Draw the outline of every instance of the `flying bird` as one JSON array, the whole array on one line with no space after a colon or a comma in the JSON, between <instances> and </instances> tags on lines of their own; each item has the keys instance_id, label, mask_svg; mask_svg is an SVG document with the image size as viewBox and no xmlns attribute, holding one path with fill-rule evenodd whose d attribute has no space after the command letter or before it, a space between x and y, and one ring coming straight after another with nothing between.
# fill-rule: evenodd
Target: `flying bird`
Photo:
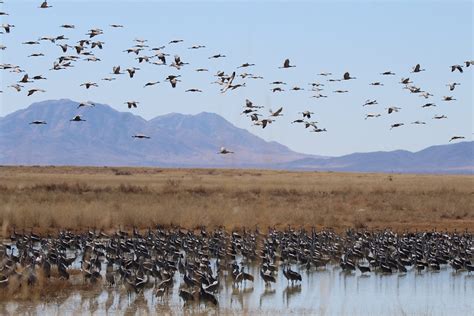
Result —
<instances>
[{"instance_id":1,"label":"flying bird","mask_svg":"<svg viewBox=\"0 0 474 316\"><path fill-rule=\"evenodd\" d=\"M45 121L39 120L35 120L29 123L31 126L31 124L36 125L45 125L48 123Z\"/></svg>"},{"instance_id":2,"label":"flying bird","mask_svg":"<svg viewBox=\"0 0 474 316\"><path fill-rule=\"evenodd\" d=\"M219 153L220 154L224 154L222 155L229 154L233 154L234 152L228 150L224 147L221 147Z\"/></svg>"},{"instance_id":3,"label":"flying bird","mask_svg":"<svg viewBox=\"0 0 474 316\"><path fill-rule=\"evenodd\" d=\"M425 71L425 69L422 69L420 65L421 64L418 64L414 66L411 72L412 73L417 73L423 71Z\"/></svg>"},{"instance_id":4,"label":"flying bird","mask_svg":"<svg viewBox=\"0 0 474 316\"><path fill-rule=\"evenodd\" d=\"M142 134L136 134L132 136L132 138L143 139L149 139L152 137Z\"/></svg>"},{"instance_id":5,"label":"flying bird","mask_svg":"<svg viewBox=\"0 0 474 316\"><path fill-rule=\"evenodd\" d=\"M285 59L285 60L282 67L279 67L279 69L290 68L297 67L294 65L290 65L290 61L289 59Z\"/></svg>"},{"instance_id":6,"label":"flying bird","mask_svg":"<svg viewBox=\"0 0 474 316\"><path fill-rule=\"evenodd\" d=\"M77 115L73 117L70 121L78 122L85 121L87 120L82 119L81 115Z\"/></svg>"},{"instance_id":7,"label":"flying bird","mask_svg":"<svg viewBox=\"0 0 474 316\"><path fill-rule=\"evenodd\" d=\"M465 139L465 137L463 136L454 136L448 141L450 142L454 140Z\"/></svg>"}]
</instances>

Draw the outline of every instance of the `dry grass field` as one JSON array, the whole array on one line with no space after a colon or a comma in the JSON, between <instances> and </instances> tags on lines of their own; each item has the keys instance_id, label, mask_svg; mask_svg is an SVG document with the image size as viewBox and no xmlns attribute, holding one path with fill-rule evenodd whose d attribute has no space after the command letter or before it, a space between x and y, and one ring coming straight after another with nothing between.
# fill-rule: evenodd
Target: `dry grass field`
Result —
<instances>
[{"instance_id":1,"label":"dry grass field","mask_svg":"<svg viewBox=\"0 0 474 316\"><path fill-rule=\"evenodd\" d=\"M342 230L349 227L362 228L391 228L396 230L435 229L463 229L474 230L474 176L361 174L242 170L188 169L60 167L0 167L0 222L4 237L14 227L41 233L54 232L62 228L69 228L75 231L93 228L106 230L125 229L133 227L145 228L157 225L178 225L189 229L203 225L211 228L224 225L227 229L257 226L264 231L268 226L284 227L288 225L326 227Z\"/></svg>"}]
</instances>

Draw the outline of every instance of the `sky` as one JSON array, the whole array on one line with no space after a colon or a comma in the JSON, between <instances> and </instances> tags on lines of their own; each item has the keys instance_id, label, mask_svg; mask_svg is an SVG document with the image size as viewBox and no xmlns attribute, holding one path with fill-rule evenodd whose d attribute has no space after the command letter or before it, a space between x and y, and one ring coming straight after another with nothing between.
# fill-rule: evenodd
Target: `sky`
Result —
<instances>
[{"instance_id":1,"label":"sky","mask_svg":"<svg viewBox=\"0 0 474 316\"><path fill-rule=\"evenodd\" d=\"M446 144L452 136L463 136L472 141L473 125L473 66L464 69L464 73L452 72L449 66L473 59L473 1L220 1L90 1L58 0L48 1L52 8L38 9L42 1L4 0L0 10L10 15L0 17L1 22L15 25L10 34L0 34L0 43L8 48L0 51L0 63L17 64L31 76L42 74L48 79L26 84L25 88L41 88L47 91L26 97L26 89L19 93L8 86L20 80L23 75L0 70L0 117L40 101L64 98L108 104L120 111L130 111L147 119L173 112L195 114L205 111L217 113L235 125L268 140L279 142L298 152L318 155L337 156L355 152L382 151L401 149L416 151L433 145ZM105 33L91 39L105 42L103 50L93 49L100 62L79 61L67 70L51 71L53 63L63 53L58 46L46 41L33 46L20 44L44 36L64 35L70 39L62 43L74 44L92 28L101 28ZM150 47L167 46L162 51L169 54L169 63L176 53L188 64L180 70L167 66L138 63L136 56L122 51L135 45L136 38L145 39ZM265 129L252 125L249 118L241 114L246 98L263 107L262 114L283 107L283 115ZM236 79L234 83L246 83L246 87L221 94L219 85L211 84L218 70L253 73L265 79ZM305 110L311 110L318 127L327 129L326 133L313 133L299 124L291 124ZM140 68L133 79L123 74L112 82L105 82L100 78L111 77L112 66ZM410 77L414 85L435 95L427 99L408 92L399 82L402 77ZM326 98L311 98L310 82L322 82ZM174 90L164 79L171 74L180 74L182 80ZM286 81L285 92L272 93L270 81ZM340 79L346 71L358 79L332 83L329 78ZM123 102L133 100L140 102L138 109L129 110ZM288 57L296 67L288 69L278 69ZM409 72L417 62L427 71L414 74ZM86 89L79 84L89 81L97 82L99 87ZM385 109L391 106L401 107L399 112L388 115ZM377 99L378 105L362 107L366 99ZM366 113L381 113L381 117L365 120ZM256 65L245 69L235 69L246 61ZM455 96L456 102L442 102L442 96ZM160 85L144 88L146 82L159 80ZM59 28L61 24L75 24L75 30ZM191 45L206 45L202 50L188 50ZM446 83L462 83L450 92ZM227 57L211 60L207 57L221 53ZM394 71L396 76L381 76L381 71ZM190 88L200 88L202 93L184 92ZM26 57L37 52L45 53L45 57ZM421 108L424 103L435 103L437 107ZM393 123L404 123L404 126L390 130ZM448 119L434 120L434 115L446 115ZM415 120L426 121L426 125L409 124ZM303 87L303 91L289 91L292 86ZM332 72L332 77L319 76L320 72ZM173 39L182 39L183 43L167 44ZM111 28L109 24L122 24L125 28ZM207 68L210 72L195 72L196 68ZM375 81L383 82L384 86L370 86ZM153 55L152 51L146 50L139 55ZM333 90L349 90L339 95Z\"/></svg>"}]
</instances>

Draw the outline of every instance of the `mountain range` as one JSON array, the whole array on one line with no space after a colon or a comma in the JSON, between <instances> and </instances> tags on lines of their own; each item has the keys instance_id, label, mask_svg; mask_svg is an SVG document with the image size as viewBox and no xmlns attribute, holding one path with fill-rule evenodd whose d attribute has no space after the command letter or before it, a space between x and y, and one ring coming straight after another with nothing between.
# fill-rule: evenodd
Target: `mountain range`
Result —
<instances>
[{"instance_id":1,"label":"mountain range","mask_svg":"<svg viewBox=\"0 0 474 316\"><path fill-rule=\"evenodd\" d=\"M447 145L433 146L415 153L403 150L387 152L356 153L339 157L324 157L298 153L279 143L266 141L244 129L238 128L217 114L203 112L196 115L186 115L173 113L146 120L129 112L120 112L107 105L97 104L92 107L77 108L79 103L66 99L39 102L0 118L0 165L72 165L95 166L125 166L258 168L323 171L374 172L437 173L455 173L472 174L474 170L474 142L460 142ZM236 153L223 155L216 154L223 145ZM80 113L86 122L71 122L70 118ZM35 120L47 120L47 125L33 125L28 123ZM130 137L136 134L150 135L151 139L137 139Z\"/></svg>"}]
</instances>

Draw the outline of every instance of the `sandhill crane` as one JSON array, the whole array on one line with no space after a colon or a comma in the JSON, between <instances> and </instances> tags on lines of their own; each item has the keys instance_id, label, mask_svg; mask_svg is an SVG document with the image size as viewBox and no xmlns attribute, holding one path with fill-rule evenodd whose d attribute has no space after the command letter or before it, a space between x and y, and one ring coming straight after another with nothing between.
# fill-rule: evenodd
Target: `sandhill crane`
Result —
<instances>
[{"instance_id":1,"label":"sandhill crane","mask_svg":"<svg viewBox=\"0 0 474 316\"><path fill-rule=\"evenodd\" d=\"M390 130L392 130L394 128L400 127L404 125L404 123L394 123L396 124L392 124Z\"/></svg>"},{"instance_id":2,"label":"sandhill crane","mask_svg":"<svg viewBox=\"0 0 474 316\"><path fill-rule=\"evenodd\" d=\"M21 90L24 86L18 84L14 84L9 86L7 86L13 88L18 92L22 91Z\"/></svg>"},{"instance_id":3,"label":"sandhill crane","mask_svg":"<svg viewBox=\"0 0 474 316\"><path fill-rule=\"evenodd\" d=\"M264 119L257 121L253 124L257 126L262 126L262 129L264 129L267 125L272 123L274 121L271 119Z\"/></svg>"},{"instance_id":4,"label":"sandhill crane","mask_svg":"<svg viewBox=\"0 0 474 316\"><path fill-rule=\"evenodd\" d=\"M371 83L370 84L370 85L375 86L383 86L385 85L380 82L373 82Z\"/></svg>"},{"instance_id":5,"label":"sandhill crane","mask_svg":"<svg viewBox=\"0 0 474 316\"><path fill-rule=\"evenodd\" d=\"M291 122L292 124L295 123L304 123L304 119L297 119Z\"/></svg>"},{"instance_id":6,"label":"sandhill crane","mask_svg":"<svg viewBox=\"0 0 474 316\"><path fill-rule=\"evenodd\" d=\"M306 111L302 111L304 112L300 112L298 113L303 115L303 118L308 117L306 118L310 119L312 114L314 114L314 112Z\"/></svg>"},{"instance_id":7,"label":"sandhill crane","mask_svg":"<svg viewBox=\"0 0 474 316\"><path fill-rule=\"evenodd\" d=\"M326 128L320 129L322 128L314 128L314 129L309 132L313 132L319 133L323 132L327 132Z\"/></svg>"},{"instance_id":8,"label":"sandhill crane","mask_svg":"<svg viewBox=\"0 0 474 316\"><path fill-rule=\"evenodd\" d=\"M123 25L117 24L111 24L110 27L115 28L123 28Z\"/></svg>"},{"instance_id":9,"label":"sandhill crane","mask_svg":"<svg viewBox=\"0 0 474 316\"><path fill-rule=\"evenodd\" d=\"M194 71L199 72L206 72L209 70L204 68L203 68L199 68Z\"/></svg>"},{"instance_id":10,"label":"sandhill crane","mask_svg":"<svg viewBox=\"0 0 474 316\"><path fill-rule=\"evenodd\" d=\"M217 153L225 155L226 154L232 154L235 152L227 150L225 147L221 147L219 152Z\"/></svg>"},{"instance_id":11,"label":"sandhill crane","mask_svg":"<svg viewBox=\"0 0 474 316\"><path fill-rule=\"evenodd\" d=\"M143 134L136 134L132 136L132 138L143 139L151 139L151 137Z\"/></svg>"},{"instance_id":12,"label":"sandhill crane","mask_svg":"<svg viewBox=\"0 0 474 316\"><path fill-rule=\"evenodd\" d=\"M130 78L133 78L136 71L141 69L139 68L134 67L132 68L127 68L126 70L129 74Z\"/></svg>"},{"instance_id":13,"label":"sandhill crane","mask_svg":"<svg viewBox=\"0 0 474 316\"><path fill-rule=\"evenodd\" d=\"M8 16L9 14L5 12L0 12L0 16Z\"/></svg>"},{"instance_id":14,"label":"sandhill crane","mask_svg":"<svg viewBox=\"0 0 474 316\"><path fill-rule=\"evenodd\" d=\"M116 78L108 77L104 77L106 78L102 78L101 80L106 81L111 81L116 80Z\"/></svg>"},{"instance_id":15,"label":"sandhill crane","mask_svg":"<svg viewBox=\"0 0 474 316\"><path fill-rule=\"evenodd\" d=\"M125 105L126 103L129 109L133 107L133 108L137 108L137 105L140 103L136 101L126 101L125 103L124 101Z\"/></svg>"},{"instance_id":16,"label":"sandhill crane","mask_svg":"<svg viewBox=\"0 0 474 316\"><path fill-rule=\"evenodd\" d=\"M257 118L262 115L259 114L257 113L252 113L250 116L252 122L258 122L259 119Z\"/></svg>"},{"instance_id":17,"label":"sandhill crane","mask_svg":"<svg viewBox=\"0 0 474 316\"><path fill-rule=\"evenodd\" d=\"M88 89L91 87L98 87L98 84L93 82L85 82L87 83L83 83L79 86L85 86L87 90Z\"/></svg>"},{"instance_id":18,"label":"sandhill crane","mask_svg":"<svg viewBox=\"0 0 474 316\"><path fill-rule=\"evenodd\" d=\"M386 71L380 74L383 75L394 75L396 74L391 71Z\"/></svg>"},{"instance_id":19,"label":"sandhill crane","mask_svg":"<svg viewBox=\"0 0 474 316\"><path fill-rule=\"evenodd\" d=\"M143 86L145 87L152 86L157 84L161 82L158 81L154 81L152 82L148 82Z\"/></svg>"},{"instance_id":20,"label":"sandhill crane","mask_svg":"<svg viewBox=\"0 0 474 316\"><path fill-rule=\"evenodd\" d=\"M367 99L363 105L364 106L374 105L378 104L377 101L378 100L373 100Z\"/></svg>"},{"instance_id":21,"label":"sandhill crane","mask_svg":"<svg viewBox=\"0 0 474 316\"><path fill-rule=\"evenodd\" d=\"M10 33L11 29L12 28L16 26L11 24L10 24L6 23L8 24L2 24L2 26L7 34Z\"/></svg>"},{"instance_id":22,"label":"sandhill crane","mask_svg":"<svg viewBox=\"0 0 474 316\"><path fill-rule=\"evenodd\" d=\"M260 272L261 277L264 281L266 286L270 285L272 283L276 283L276 281L275 277L270 274L269 274L265 272L261 269Z\"/></svg>"},{"instance_id":23,"label":"sandhill crane","mask_svg":"<svg viewBox=\"0 0 474 316\"><path fill-rule=\"evenodd\" d=\"M453 83L445 85L448 86L450 91L453 91L457 85L462 85L459 83L455 82Z\"/></svg>"},{"instance_id":24,"label":"sandhill crane","mask_svg":"<svg viewBox=\"0 0 474 316\"><path fill-rule=\"evenodd\" d=\"M42 53L34 53L28 56L29 57L41 57L46 56Z\"/></svg>"},{"instance_id":25,"label":"sandhill crane","mask_svg":"<svg viewBox=\"0 0 474 316\"><path fill-rule=\"evenodd\" d=\"M41 75L38 75L31 78L34 80L47 80L47 78L46 78Z\"/></svg>"},{"instance_id":26,"label":"sandhill crane","mask_svg":"<svg viewBox=\"0 0 474 316\"><path fill-rule=\"evenodd\" d=\"M454 136L448 141L450 142L454 140L465 139L465 137L463 136Z\"/></svg>"},{"instance_id":27,"label":"sandhill crane","mask_svg":"<svg viewBox=\"0 0 474 316\"><path fill-rule=\"evenodd\" d=\"M194 45L190 47L187 48L190 49L197 49L204 48L207 46L201 45Z\"/></svg>"},{"instance_id":28,"label":"sandhill crane","mask_svg":"<svg viewBox=\"0 0 474 316\"><path fill-rule=\"evenodd\" d=\"M246 99L245 102L245 107L253 109L251 108L262 108L261 106L257 106L253 105L253 102L248 99Z\"/></svg>"},{"instance_id":29,"label":"sandhill crane","mask_svg":"<svg viewBox=\"0 0 474 316\"><path fill-rule=\"evenodd\" d=\"M167 44L174 44L179 43L185 41L181 39L175 39L177 40L172 40Z\"/></svg>"},{"instance_id":30,"label":"sandhill crane","mask_svg":"<svg viewBox=\"0 0 474 316\"><path fill-rule=\"evenodd\" d=\"M51 8L53 6L48 5L47 1L43 1L41 5L38 7L43 9L47 8Z\"/></svg>"},{"instance_id":31,"label":"sandhill crane","mask_svg":"<svg viewBox=\"0 0 474 316\"><path fill-rule=\"evenodd\" d=\"M60 27L68 29L75 29L75 25L71 24L64 24L60 26Z\"/></svg>"},{"instance_id":32,"label":"sandhill crane","mask_svg":"<svg viewBox=\"0 0 474 316\"><path fill-rule=\"evenodd\" d=\"M418 96L421 97L425 97L423 98L427 99L431 96L432 96L434 95L428 92L423 92L425 93L422 93Z\"/></svg>"},{"instance_id":33,"label":"sandhill crane","mask_svg":"<svg viewBox=\"0 0 474 316\"><path fill-rule=\"evenodd\" d=\"M311 98L327 98L327 96L326 95L319 94L311 96Z\"/></svg>"},{"instance_id":34,"label":"sandhill crane","mask_svg":"<svg viewBox=\"0 0 474 316\"><path fill-rule=\"evenodd\" d=\"M38 45L41 43L38 41L25 41L27 42L23 42L22 44L27 45Z\"/></svg>"},{"instance_id":35,"label":"sandhill crane","mask_svg":"<svg viewBox=\"0 0 474 316\"><path fill-rule=\"evenodd\" d=\"M241 65L236 68L244 68L252 66L255 66L255 64L251 63L245 63Z\"/></svg>"},{"instance_id":36,"label":"sandhill crane","mask_svg":"<svg viewBox=\"0 0 474 316\"><path fill-rule=\"evenodd\" d=\"M30 80L29 81L29 77L28 74L25 74L20 81L17 82L21 83L25 83L34 82Z\"/></svg>"},{"instance_id":37,"label":"sandhill crane","mask_svg":"<svg viewBox=\"0 0 474 316\"><path fill-rule=\"evenodd\" d=\"M356 79L356 77L351 77L349 73L350 72L345 72L342 79L345 80L349 80Z\"/></svg>"},{"instance_id":38,"label":"sandhill crane","mask_svg":"<svg viewBox=\"0 0 474 316\"><path fill-rule=\"evenodd\" d=\"M35 120L29 123L31 126L31 124L36 125L45 125L48 123L45 121L39 120Z\"/></svg>"},{"instance_id":39,"label":"sandhill crane","mask_svg":"<svg viewBox=\"0 0 474 316\"><path fill-rule=\"evenodd\" d=\"M432 107L436 107L436 104L432 103L427 103L423 105L422 104L422 108Z\"/></svg>"},{"instance_id":40,"label":"sandhill crane","mask_svg":"<svg viewBox=\"0 0 474 316\"><path fill-rule=\"evenodd\" d=\"M103 49L103 44L106 44L102 41L94 41L96 42L92 42L91 45L91 49L92 49L96 47L100 48L98 49Z\"/></svg>"},{"instance_id":41,"label":"sandhill crane","mask_svg":"<svg viewBox=\"0 0 474 316\"><path fill-rule=\"evenodd\" d=\"M370 114L366 114L365 120L367 120L369 118L376 118L381 116L381 114L372 114L368 113Z\"/></svg>"},{"instance_id":42,"label":"sandhill crane","mask_svg":"<svg viewBox=\"0 0 474 316\"><path fill-rule=\"evenodd\" d=\"M70 121L76 122L87 121L83 119L82 119L81 115L77 115L73 117Z\"/></svg>"},{"instance_id":43,"label":"sandhill crane","mask_svg":"<svg viewBox=\"0 0 474 316\"><path fill-rule=\"evenodd\" d=\"M112 72L112 74L116 75L123 74L123 72L120 72L121 67L119 66L114 66Z\"/></svg>"},{"instance_id":44,"label":"sandhill crane","mask_svg":"<svg viewBox=\"0 0 474 316\"><path fill-rule=\"evenodd\" d=\"M286 85L286 83L281 81L273 81L275 82L271 82L270 84L275 85Z\"/></svg>"},{"instance_id":45,"label":"sandhill crane","mask_svg":"<svg viewBox=\"0 0 474 316\"><path fill-rule=\"evenodd\" d=\"M326 81L331 82L340 82L343 80L341 79L329 79Z\"/></svg>"},{"instance_id":46,"label":"sandhill crane","mask_svg":"<svg viewBox=\"0 0 474 316\"><path fill-rule=\"evenodd\" d=\"M92 38L98 35L99 35L103 34L103 30L99 29L92 29L87 33L86 34L87 36L88 34L90 38Z\"/></svg>"},{"instance_id":47,"label":"sandhill crane","mask_svg":"<svg viewBox=\"0 0 474 316\"><path fill-rule=\"evenodd\" d=\"M30 89L28 92L27 96L31 96L32 95L36 92L46 92L45 90L41 89Z\"/></svg>"},{"instance_id":48,"label":"sandhill crane","mask_svg":"<svg viewBox=\"0 0 474 316\"><path fill-rule=\"evenodd\" d=\"M77 109L78 109L82 107L95 107L95 104L89 101L85 102L81 102L77 107Z\"/></svg>"},{"instance_id":49,"label":"sandhill crane","mask_svg":"<svg viewBox=\"0 0 474 316\"><path fill-rule=\"evenodd\" d=\"M304 122L305 126L306 129L310 127L314 127L312 128L317 129L317 125L315 125L319 122L315 121L310 122L306 121Z\"/></svg>"},{"instance_id":50,"label":"sandhill crane","mask_svg":"<svg viewBox=\"0 0 474 316\"><path fill-rule=\"evenodd\" d=\"M333 74L329 72L321 72L323 73L319 73L318 75L323 76L328 76Z\"/></svg>"},{"instance_id":51,"label":"sandhill crane","mask_svg":"<svg viewBox=\"0 0 474 316\"><path fill-rule=\"evenodd\" d=\"M302 278L300 274L295 271L291 270L289 266L287 266L287 269L283 268L283 273L285 277L288 281L289 282L291 281L292 285L295 282L300 281L301 283L302 279Z\"/></svg>"},{"instance_id":52,"label":"sandhill crane","mask_svg":"<svg viewBox=\"0 0 474 316\"><path fill-rule=\"evenodd\" d=\"M471 66L469 65L474 65L474 60L469 60L464 62L467 69L468 66L469 67Z\"/></svg>"},{"instance_id":53,"label":"sandhill crane","mask_svg":"<svg viewBox=\"0 0 474 316\"><path fill-rule=\"evenodd\" d=\"M407 84L413 83L409 78L402 78L400 82L402 84L409 85Z\"/></svg>"},{"instance_id":54,"label":"sandhill crane","mask_svg":"<svg viewBox=\"0 0 474 316\"><path fill-rule=\"evenodd\" d=\"M74 47L67 44L55 44L62 49L63 53L66 53L68 48L72 48Z\"/></svg>"},{"instance_id":55,"label":"sandhill crane","mask_svg":"<svg viewBox=\"0 0 474 316\"><path fill-rule=\"evenodd\" d=\"M423 121L418 121L418 120L413 122L410 124L420 125L424 125L427 123Z\"/></svg>"},{"instance_id":56,"label":"sandhill crane","mask_svg":"<svg viewBox=\"0 0 474 316\"><path fill-rule=\"evenodd\" d=\"M449 118L445 115L436 115L432 118L435 119L446 119Z\"/></svg>"},{"instance_id":57,"label":"sandhill crane","mask_svg":"<svg viewBox=\"0 0 474 316\"><path fill-rule=\"evenodd\" d=\"M457 70L461 73L463 73L463 71L462 66L457 64L458 65L452 65L451 68L451 72L453 72Z\"/></svg>"},{"instance_id":58,"label":"sandhill crane","mask_svg":"<svg viewBox=\"0 0 474 316\"><path fill-rule=\"evenodd\" d=\"M216 54L207 58L210 59L215 59L222 58L226 57L226 55L220 54Z\"/></svg>"},{"instance_id":59,"label":"sandhill crane","mask_svg":"<svg viewBox=\"0 0 474 316\"><path fill-rule=\"evenodd\" d=\"M452 101L456 100L454 97L450 96L443 96L443 101Z\"/></svg>"},{"instance_id":60,"label":"sandhill crane","mask_svg":"<svg viewBox=\"0 0 474 316\"><path fill-rule=\"evenodd\" d=\"M340 94L344 93L348 93L350 91L346 90L334 90L333 93L340 93Z\"/></svg>"},{"instance_id":61,"label":"sandhill crane","mask_svg":"<svg viewBox=\"0 0 474 316\"><path fill-rule=\"evenodd\" d=\"M417 73L423 71L425 71L425 69L422 69L420 65L421 64L418 64L414 66L411 72L412 73Z\"/></svg>"},{"instance_id":62,"label":"sandhill crane","mask_svg":"<svg viewBox=\"0 0 474 316\"><path fill-rule=\"evenodd\" d=\"M401 110L401 108L393 106L393 107L386 108L388 112L388 114L394 113L395 112L399 112L397 111Z\"/></svg>"},{"instance_id":63,"label":"sandhill crane","mask_svg":"<svg viewBox=\"0 0 474 316\"><path fill-rule=\"evenodd\" d=\"M282 67L279 67L279 69L292 68L297 66L293 65L290 65L290 61L288 58L286 59L285 60Z\"/></svg>"},{"instance_id":64,"label":"sandhill crane","mask_svg":"<svg viewBox=\"0 0 474 316\"><path fill-rule=\"evenodd\" d=\"M286 91L280 87L276 87L269 90L273 91L271 92L281 92Z\"/></svg>"},{"instance_id":65,"label":"sandhill crane","mask_svg":"<svg viewBox=\"0 0 474 316\"><path fill-rule=\"evenodd\" d=\"M283 116L283 114L281 114L281 113L283 109L283 107L280 107L277 111L273 112L270 108L269 112L270 110L270 116L274 117Z\"/></svg>"},{"instance_id":66,"label":"sandhill crane","mask_svg":"<svg viewBox=\"0 0 474 316\"><path fill-rule=\"evenodd\" d=\"M202 92L202 90L196 88L193 88L185 90L185 92Z\"/></svg>"}]
</instances>

